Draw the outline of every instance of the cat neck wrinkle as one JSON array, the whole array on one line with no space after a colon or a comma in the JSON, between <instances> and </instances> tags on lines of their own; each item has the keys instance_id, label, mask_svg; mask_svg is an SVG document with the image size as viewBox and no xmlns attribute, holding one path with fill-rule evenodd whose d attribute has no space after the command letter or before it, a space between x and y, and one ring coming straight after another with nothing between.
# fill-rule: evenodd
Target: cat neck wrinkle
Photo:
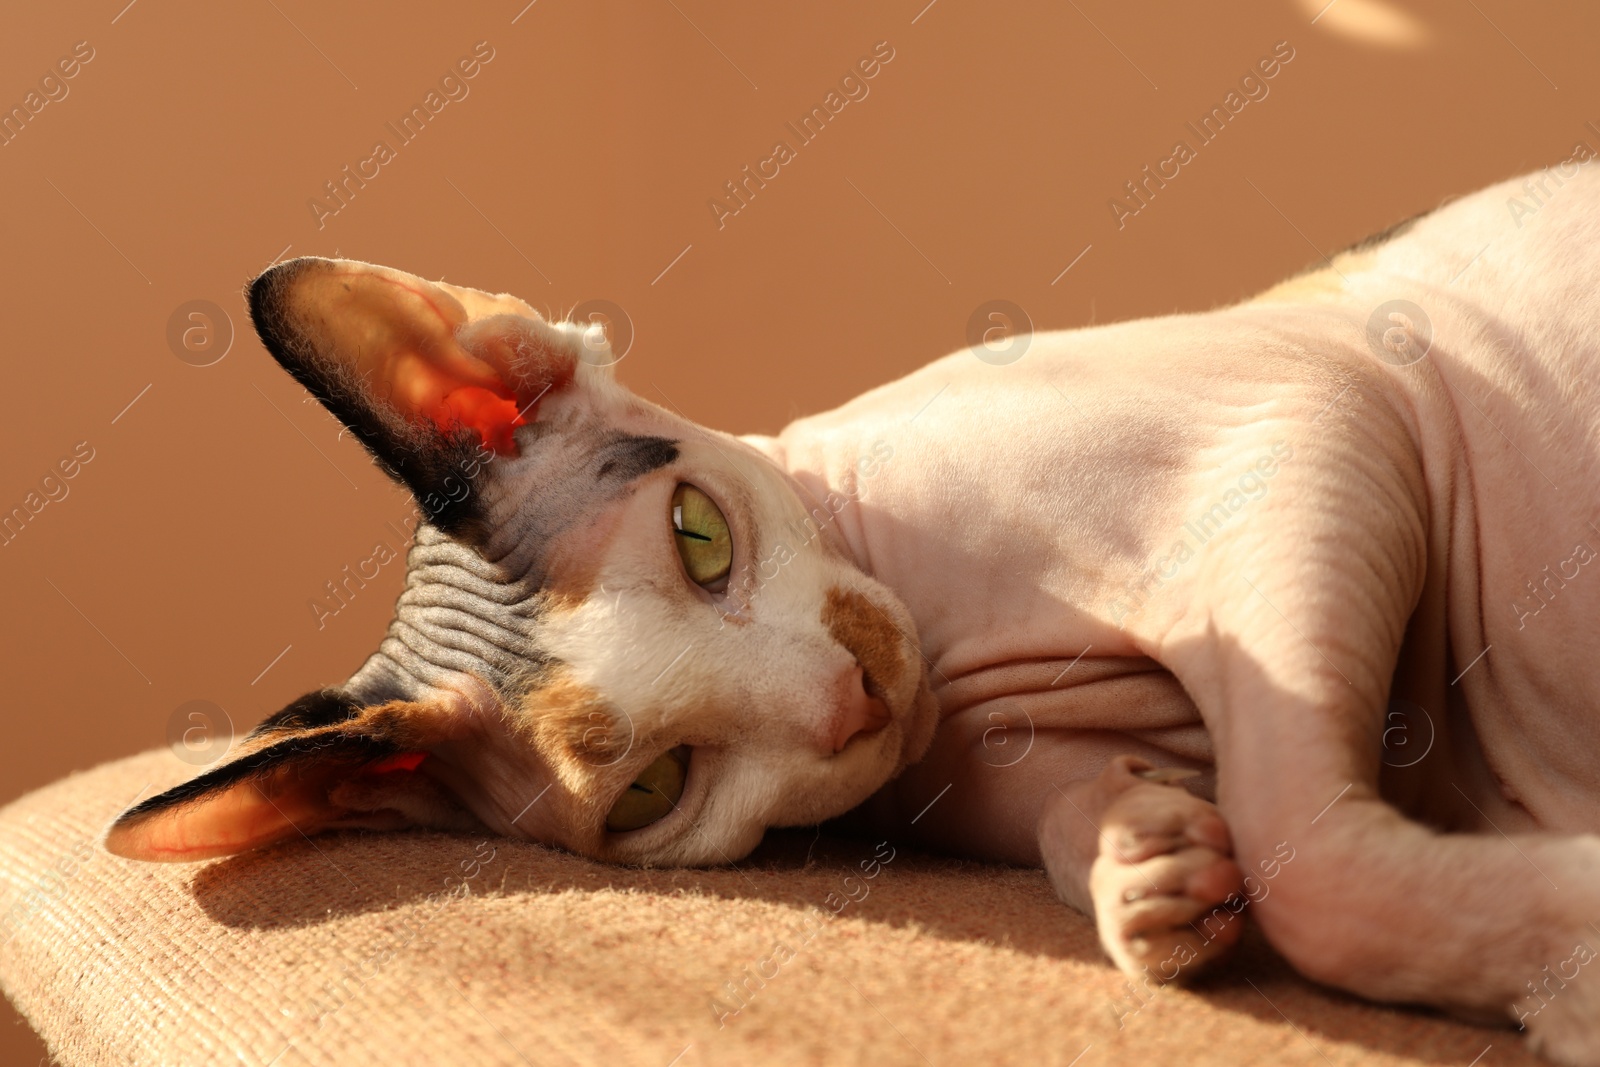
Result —
<instances>
[{"instance_id":1,"label":"cat neck wrinkle","mask_svg":"<svg viewBox=\"0 0 1600 1067\"><path fill-rule=\"evenodd\" d=\"M414 697L423 689L447 689L464 674L495 687L515 673L526 670L534 648L534 629L538 614L538 575L518 572L488 561L472 548L427 525L419 523L415 542L409 554L405 589L399 599L387 635L376 652L346 684L345 688L359 699Z\"/></svg>"}]
</instances>

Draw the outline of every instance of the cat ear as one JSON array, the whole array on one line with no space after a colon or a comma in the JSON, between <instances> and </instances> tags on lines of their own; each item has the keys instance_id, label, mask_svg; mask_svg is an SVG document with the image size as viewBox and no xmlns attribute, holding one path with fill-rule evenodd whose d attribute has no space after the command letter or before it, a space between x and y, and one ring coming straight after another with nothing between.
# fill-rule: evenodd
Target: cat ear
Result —
<instances>
[{"instance_id":1,"label":"cat ear","mask_svg":"<svg viewBox=\"0 0 1600 1067\"><path fill-rule=\"evenodd\" d=\"M439 493L446 480L486 459L485 450L516 456L515 429L534 419L536 406L545 394L568 385L583 363L599 366L607 361L593 356L604 343L598 327L546 323L522 300L424 280L396 270L355 261L305 257L274 266L252 282L248 291L251 317L264 344L273 357L342 421L389 472L410 487L420 500Z\"/></svg>"},{"instance_id":2,"label":"cat ear","mask_svg":"<svg viewBox=\"0 0 1600 1067\"><path fill-rule=\"evenodd\" d=\"M446 713L437 706L399 701L363 708L335 690L304 696L261 724L245 741L242 755L125 811L110 828L105 843L106 850L125 858L155 861L192 861L229 855L332 828L397 829L413 825L466 829L476 823L425 771L429 747L445 739Z\"/></svg>"}]
</instances>

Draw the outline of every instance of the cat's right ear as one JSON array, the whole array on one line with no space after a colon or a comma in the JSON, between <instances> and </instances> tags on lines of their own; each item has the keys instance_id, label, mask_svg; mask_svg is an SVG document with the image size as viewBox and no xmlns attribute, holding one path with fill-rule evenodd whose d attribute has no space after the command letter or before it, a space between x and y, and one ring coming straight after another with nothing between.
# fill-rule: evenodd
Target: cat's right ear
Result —
<instances>
[{"instance_id":1,"label":"cat's right ear","mask_svg":"<svg viewBox=\"0 0 1600 1067\"><path fill-rule=\"evenodd\" d=\"M276 360L351 430L381 465L424 500L489 452L517 455L516 429L534 420L538 403L547 393L569 386L577 372L607 362L598 328L547 322L517 298L435 283L392 269L355 261L303 257L272 267L250 283L248 295L251 316L261 340ZM451 515L435 516L447 528Z\"/></svg>"}]
</instances>

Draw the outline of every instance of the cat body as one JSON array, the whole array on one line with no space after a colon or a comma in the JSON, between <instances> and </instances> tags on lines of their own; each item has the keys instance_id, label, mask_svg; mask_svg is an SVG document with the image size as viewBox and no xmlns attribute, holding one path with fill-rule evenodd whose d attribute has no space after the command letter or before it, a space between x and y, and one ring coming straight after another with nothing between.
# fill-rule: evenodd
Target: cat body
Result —
<instances>
[{"instance_id":1,"label":"cat body","mask_svg":"<svg viewBox=\"0 0 1600 1067\"><path fill-rule=\"evenodd\" d=\"M1550 1001L1527 999L1553 966L1600 947L1599 677L1586 660L1599 638L1600 400L1587 382L1600 352L1600 179L1572 168L1465 197L1243 304L1208 312L1031 336L1021 358L1001 365L964 350L772 437L735 438L699 427L617 386L599 330L545 322L523 302L348 261L293 260L251 285L252 314L267 346L416 495L425 514L390 634L354 676L272 715L227 763L133 809L111 830L108 848L141 859L200 859L332 827L481 826L625 863L731 863L774 825L806 825L844 813L894 840L1045 868L1064 900L1094 915L1109 954L1128 973L1184 980L1237 941L1243 899L1273 944L1303 973L1360 994L1525 1024L1541 1051L1565 1063L1600 1064L1600 990L1575 977ZM1531 218L1506 208L1534 181L1545 194Z\"/></svg>"}]
</instances>

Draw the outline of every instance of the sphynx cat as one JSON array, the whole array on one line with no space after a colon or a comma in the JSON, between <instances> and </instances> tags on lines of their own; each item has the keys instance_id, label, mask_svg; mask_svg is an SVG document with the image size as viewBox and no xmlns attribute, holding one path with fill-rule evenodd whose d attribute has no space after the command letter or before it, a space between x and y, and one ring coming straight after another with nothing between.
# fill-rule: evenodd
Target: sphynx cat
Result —
<instances>
[{"instance_id":1,"label":"sphynx cat","mask_svg":"<svg viewBox=\"0 0 1600 1067\"><path fill-rule=\"evenodd\" d=\"M620 387L599 326L545 321L526 303L354 261L301 259L272 267L249 287L250 310L265 345L418 499L418 523L396 616L379 648L346 682L308 694L266 720L224 763L126 813L107 836L112 852L151 860L202 860L336 827L482 827L626 864L735 862L772 826L812 824L842 814L892 840L1044 868L1064 901L1094 916L1110 958L1131 977L1181 982L1229 950L1249 913L1275 948L1308 977L1378 1000L1419 1003L1525 1027L1538 1050L1564 1064L1600 1064L1600 872L1600 565L1600 396L1600 180L1581 160L1458 200L1236 307L1027 337L1021 358L1005 363L963 350L772 437L734 437L702 428Z\"/></svg>"}]
</instances>

